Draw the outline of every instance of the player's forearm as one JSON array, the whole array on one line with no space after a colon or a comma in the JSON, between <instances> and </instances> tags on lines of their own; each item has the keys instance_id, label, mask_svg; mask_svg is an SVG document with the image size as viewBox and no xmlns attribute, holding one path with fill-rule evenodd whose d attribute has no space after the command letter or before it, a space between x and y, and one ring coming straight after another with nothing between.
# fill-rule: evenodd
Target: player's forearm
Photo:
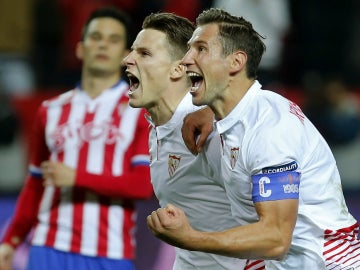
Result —
<instances>
[{"instance_id":1,"label":"player's forearm","mask_svg":"<svg viewBox=\"0 0 360 270\"><path fill-rule=\"evenodd\" d=\"M259 223L249 225L241 226L221 232L195 232L189 235L189 239L184 243L183 248L199 251L218 254L226 256L248 259L273 259L277 260L283 258L288 250L291 238L285 237L279 230L269 229Z\"/></svg>"},{"instance_id":2,"label":"player's forearm","mask_svg":"<svg viewBox=\"0 0 360 270\"><path fill-rule=\"evenodd\" d=\"M87 188L97 193L107 196L126 199L147 199L151 197L153 193L153 190L150 179L150 170L148 166L139 166L139 167L130 172L126 172L122 175L118 176L108 175L98 175L90 174L86 172L77 172L76 177L76 186Z\"/></svg>"},{"instance_id":3,"label":"player's forearm","mask_svg":"<svg viewBox=\"0 0 360 270\"><path fill-rule=\"evenodd\" d=\"M13 218L2 240L16 248L25 238L31 229L35 225L37 218L38 210L44 189L42 185L42 180L29 176L26 181L24 186L18 198Z\"/></svg>"}]
</instances>

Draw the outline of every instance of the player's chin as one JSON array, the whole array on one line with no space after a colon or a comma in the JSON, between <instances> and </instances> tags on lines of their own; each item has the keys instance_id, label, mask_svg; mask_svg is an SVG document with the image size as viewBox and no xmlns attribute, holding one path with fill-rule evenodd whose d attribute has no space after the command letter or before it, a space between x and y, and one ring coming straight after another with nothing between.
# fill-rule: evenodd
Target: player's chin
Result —
<instances>
[{"instance_id":1,"label":"player's chin","mask_svg":"<svg viewBox=\"0 0 360 270\"><path fill-rule=\"evenodd\" d=\"M197 106L202 106L203 104L203 102L200 95L191 93L192 95L192 103Z\"/></svg>"},{"instance_id":2,"label":"player's chin","mask_svg":"<svg viewBox=\"0 0 360 270\"><path fill-rule=\"evenodd\" d=\"M141 104L138 102L136 98L130 98L129 101L129 105L132 107L137 108L141 108Z\"/></svg>"}]
</instances>

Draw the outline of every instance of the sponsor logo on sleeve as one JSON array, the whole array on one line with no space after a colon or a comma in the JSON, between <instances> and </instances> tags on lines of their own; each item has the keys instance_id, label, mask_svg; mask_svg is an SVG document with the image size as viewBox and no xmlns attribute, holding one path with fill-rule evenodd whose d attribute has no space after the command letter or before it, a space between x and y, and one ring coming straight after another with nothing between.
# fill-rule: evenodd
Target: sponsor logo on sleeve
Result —
<instances>
[{"instance_id":1,"label":"sponsor logo on sleeve","mask_svg":"<svg viewBox=\"0 0 360 270\"><path fill-rule=\"evenodd\" d=\"M295 171L298 167L297 163L294 161L283 165L271 167L267 167L262 169L262 173L265 174L271 173L275 173L289 171Z\"/></svg>"}]
</instances>

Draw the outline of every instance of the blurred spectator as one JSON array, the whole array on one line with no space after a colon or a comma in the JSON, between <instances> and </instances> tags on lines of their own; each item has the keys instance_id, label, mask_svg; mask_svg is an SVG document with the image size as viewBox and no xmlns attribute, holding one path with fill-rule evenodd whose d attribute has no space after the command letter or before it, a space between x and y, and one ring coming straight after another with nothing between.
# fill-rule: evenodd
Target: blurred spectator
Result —
<instances>
[{"instance_id":1,"label":"blurred spectator","mask_svg":"<svg viewBox=\"0 0 360 270\"><path fill-rule=\"evenodd\" d=\"M0 132L0 192L17 191L23 180L24 172L24 150L18 135L18 117L11 103L13 97L18 96L23 97L33 93L35 83L34 80L34 74L30 59L30 55L32 40L32 29L33 25L32 14L33 5L35 0L15 0L11 1L0 1Z\"/></svg>"},{"instance_id":2,"label":"blurred spectator","mask_svg":"<svg viewBox=\"0 0 360 270\"><path fill-rule=\"evenodd\" d=\"M307 103L305 107L305 112L328 142L330 146L335 146L347 144L355 140L358 136L360 132L360 107L357 99L350 90L343 78L339 76L329 76L323 79L313 73L313 76L308 76L304 86L308 94L307 99Z\"/></svg>"},{"instance_id":3,"label":"blurred spectator","mask_svg":"<svg viewBox=\"0 0 360 270\"><path fill-rule=\"evenodd\" d=\"M29 55L31 47L32 19L32 14L33 0L14 0L10 1L0 1L0 91L8 95L17 94L26 94L31 93L34 87L34 80L32 67L29 61Z\"/></svg>"},{"instance_id":4,"label":"blurred spectator","mask_svg":"<svg viewBox=\"0 0 360 270\"><path fill-rule=\"evenodd\" d=\"M356 0L350 0L351 4L350 8L352 12L348 16L352 19L348 26L350 31L350 36L349 45L347 50L345 54L345 61L346 69L345 71L349 80L351 84L355 86L360 90L360 31L360 1Z\"/></svg>"},{"instance_id":5,"label":"blurred spectator","mask_svg":"<svg viewBox=\"0 0 360 270\"><path fill-rule=\"evenodd\" d=\"M62 56L60 53L61 47L61 43L63 39L64 25L64 18L60 11L58 1L37 0L34 6L33 11L34 24L33 31L33 41L32 58L35 71L37 88L38 90L61 87L58 78L61 71L60 62Z\"/></svg>"},{"instance_id":6,"label":"blurred spectator","mask_svg":"<svg viewBox=\"0 0 360 270\"><path fill-rule=\"evenodd\" d=\"M321 76L331 73L337 73L342 72L347 80L349 75L345 73L347 59L353 57L354 51L350 51L350 42L351 32L353 28L353 20L354 16L359 16L359 9L355 8L354 3L360 1L354 0L341 1L335 0L297 1L293 0L289 0L293 26L286 42L286 50L284 58L284 67L283 71L285 75L283 78L294 84L301 84L304 77L309 70L317 70ZM359 31L355 34L359 35Z\"/></svg>"},{"instance_id":7,"label":"blurred spectator","mask_svg":"<svg viewBox=\"0 0 360 270\"><path fill-rule=\"evenodd\" d=\"M195 22L195 20L199 13L203 10L212 6L212 1L208 0L181 0L183 1L175 0L164 0L163 10L167 12L171 12L184 17L188 18L190 21Z\"/></svg>"},{"instance_id":8,"label":"blurred spectator","mask_svg":"<svg viewBox=\"0 0 360 270\"><path fill-rule=\"evenodd\" d=\"M259 67L258 76L265 89L269 84L279 82L279 70L281 62L284 43L284 38L291 25L290 16L290 8L287 0L274 0L270 1L266 0L214 0L213 7L223 8L234 15L243 17L251 22L260 35L266 38L264 42L266 46L266 50Z\"/></svg>"}]
</instances>

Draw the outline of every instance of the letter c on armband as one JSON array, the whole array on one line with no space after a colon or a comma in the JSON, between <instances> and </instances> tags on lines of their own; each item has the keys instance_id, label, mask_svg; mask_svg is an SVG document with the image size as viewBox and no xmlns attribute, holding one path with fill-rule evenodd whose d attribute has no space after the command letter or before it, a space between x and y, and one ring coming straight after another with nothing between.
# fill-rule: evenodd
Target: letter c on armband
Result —
<instances>
[{"instance_id":1,"label":"letter c on armband","mask_svg":"<svg viewBox=\"0 0 360 270\"><path fill-rule=\"evenodd\" d=\"M260 196L265 198L271 196L272 192L270 189L268 189L266 190L265 184L268 184L272 181L267 177L261 177L258 184L259 186L259 194Z\"/></svg>"}]
</instances>

